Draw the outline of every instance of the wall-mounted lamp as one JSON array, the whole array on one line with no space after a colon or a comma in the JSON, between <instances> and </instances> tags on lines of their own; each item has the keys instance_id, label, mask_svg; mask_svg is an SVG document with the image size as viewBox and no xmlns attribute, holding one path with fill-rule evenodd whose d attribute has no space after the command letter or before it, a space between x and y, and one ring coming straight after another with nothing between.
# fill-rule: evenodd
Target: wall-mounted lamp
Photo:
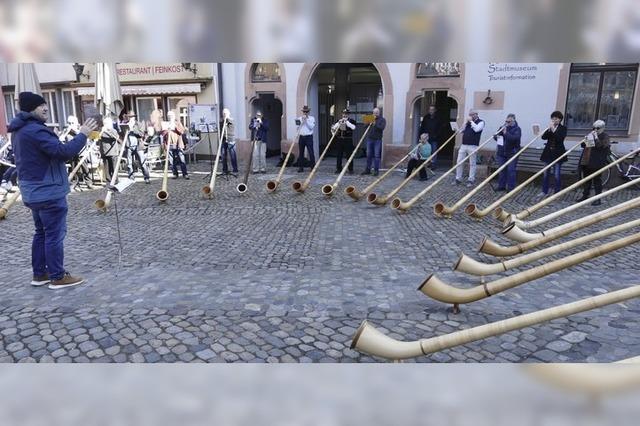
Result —
<instances>
[{"instance_id":1,"label":"wall-mounted lamp","mask_svg":"<svg viewBox=\"0 0 640 426\"><path fill-rule=\"evenodd\" d=\"M492 104L494 101L494 100L491 96L491 90L488 90L487 95L482 102L484 103L482 104L488 105Z\"/></svg>"},{"instance_id":2,"label":"wall-mounted lamp","mask_svg":"<svg viewBox=\"0 0 640 426\"><path fill-rule=\"evenodd\" d=\"M197 67L195 64L189 63L181 63L182 67L187 71L191 71L193 73L194 77L197 75Z\"/></svg>"},{"instance_id":3,"label":"wall-mounted lamp","mask_svg":"<svg viewBox=\"0 0 640 426\"><path fill-rule=\"evenodd\" d=\"M86 73L83 72L85 67L85 66L81 64L76 62L77 63L73 63L72 67L73 67L76 77L76 82L80 82L80 77L84 76L85 78L86 76L87 80L91 77L90 76L88 72Z\"/></svg>"}]
</instances>

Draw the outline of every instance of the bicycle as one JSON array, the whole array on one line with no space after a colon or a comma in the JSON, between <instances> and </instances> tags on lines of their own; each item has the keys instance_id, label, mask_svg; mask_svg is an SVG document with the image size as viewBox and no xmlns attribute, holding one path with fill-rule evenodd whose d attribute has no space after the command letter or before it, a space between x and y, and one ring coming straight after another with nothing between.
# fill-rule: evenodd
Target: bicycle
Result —
<instances>
[{"instance_id":1,"label":"bicycle","mask_svg":"<svg viewBox=\"0 0 640 426\"><path fill-rule=\"evenodd\" d=\"M628 181L640 178L640 155L636 154L616 164L615 167L621 179L625 181ZM612 168L609 168L601 174L602 186L605 187L610 178ZM607 164L611 164L620 158L621 156L611 151L607 155ZM640 188L640 179L634 186ZM618 144L618 141L611 141L611 144ZM583 179L582 171L580 171L580 178Z\"/></svg>"}]
</instances>

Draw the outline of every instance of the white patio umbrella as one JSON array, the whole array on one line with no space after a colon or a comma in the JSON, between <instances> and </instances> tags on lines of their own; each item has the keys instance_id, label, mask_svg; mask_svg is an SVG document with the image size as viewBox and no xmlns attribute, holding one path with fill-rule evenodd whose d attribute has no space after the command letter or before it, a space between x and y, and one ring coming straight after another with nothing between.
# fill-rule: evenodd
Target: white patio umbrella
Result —
<instances>
[{"instance_id":1,"label":"white patio umbrella","mask_svg":"<svg viewBox=\"0 0 640 426\"><path fill-rule=\"evenodd\" d=\"M115 63L96 63L95 68L95 103L99 112L104 115L111 113L117 118L124 107L124 105Z\"/></svg>"},{"instance_id":2,"label":"white patio umbrella","mask_svg":"<svg viewBox=\"0 0 640 426\"><path fill-rule=\"evenodd\" d=\"M15 92L14 96L16 109L17 111L19 108L18 103L19 93L27 91L42 95L42 94L34 63L18 63L16 79Z\"/></svg>"}]
</instances>

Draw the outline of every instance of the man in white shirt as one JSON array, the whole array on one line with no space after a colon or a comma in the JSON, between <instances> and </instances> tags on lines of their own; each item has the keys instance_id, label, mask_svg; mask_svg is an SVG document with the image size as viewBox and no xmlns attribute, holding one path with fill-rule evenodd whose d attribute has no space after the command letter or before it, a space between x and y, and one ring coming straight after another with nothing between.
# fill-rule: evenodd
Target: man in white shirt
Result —
<instances>
[{"instance_id":1,"label":"man in white shirt","mask_svg":"<svg viewBox=\"0 0 640 426\"><path fill-rule=\"evenodd\" d=\"M337 132L336 136L337 148L336 175L342 171L342 160L344 155L350 156L353 150L353 132L356 127L356 121L348 117L350 112L348 109L344 109L342 113L342 118L332 126L332 132ZM354 165L353 167L353 161L348 164L349 174L353 174Z\"/></svg>"},{"instance_id":2,"label":"man in white shirt","mask_svg":"<svg viewBox=\"0 0 640 426\"><path fill-rule=\"evenodd\" d=\"M477 153L473 153L479 146L481 134L484 128L485 122L478 117L478 113L474 110L470 110L466 122L465 126L462 132L463 136L463 140L458 152L457 161L458 165L456 171L455 183L460 184L462 180L464 166L463 159L469 155L469 175L467 185L469 187L474 185L476 173L476 159Z\"/></svg>"},{"instance_id":3,"label":"man in white shirt","mask_svg":"<svg viewBox=\"0 0 640 426\"><path fill-rule=\"evenodd\" d=\"M298 171L299 173L304 171L304 152L306 147L311 162L310 167L313 168L315 164L315 158L313 146L313 132L316 123L314 117L309 115L310 109L306 104L302 109L302 116L295 120L300 127L299 140L298 142L299 146Z\"/></svg>"}]
</instances>

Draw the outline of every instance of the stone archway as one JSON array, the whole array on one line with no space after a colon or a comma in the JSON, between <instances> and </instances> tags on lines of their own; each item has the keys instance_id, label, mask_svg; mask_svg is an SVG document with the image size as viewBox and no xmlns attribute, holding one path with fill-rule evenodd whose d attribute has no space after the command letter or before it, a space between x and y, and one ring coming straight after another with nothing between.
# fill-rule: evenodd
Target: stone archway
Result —
<instances>
[{"instance_id":1,"label":"stone archway","mask_svg":"<svg viewBox=\"0 0 640 426\"><path fill-rule=\"evenodd\" d=\"M286 141L287 135L287 131L285 123L286 99L286 77L285 68L283 63L277 63L280 71L280 82L252 82L252 71L256 63L247 63L245 70L245 113L248 118L252 112L252 106L255 100L258 99L261 93L272 93L276 99L281 102L283 110L283 115L281 118L282 139Z\"/></svg>"}]
</instances>

